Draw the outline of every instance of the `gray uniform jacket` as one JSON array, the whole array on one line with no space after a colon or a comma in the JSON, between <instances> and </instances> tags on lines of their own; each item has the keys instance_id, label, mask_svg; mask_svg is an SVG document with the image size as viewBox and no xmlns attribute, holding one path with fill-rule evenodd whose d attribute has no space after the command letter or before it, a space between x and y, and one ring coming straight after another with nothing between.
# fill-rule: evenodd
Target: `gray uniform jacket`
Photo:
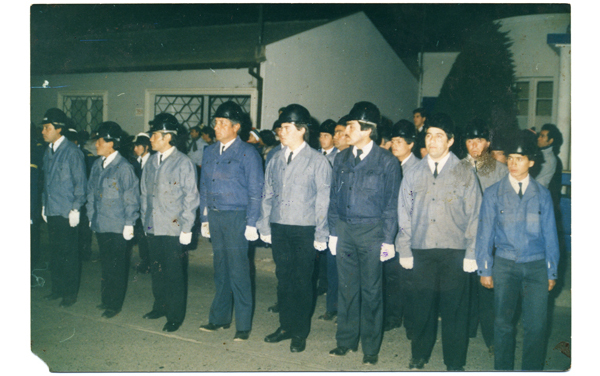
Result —
<instances>
[{"instance_id":1,"label":"gray uniform jacket","mask_svg":"<svg viewBox=\"0 0 600 376\"><path fill-rule=\"evenodd\" d=\"M544 162L542 164L541 169L539 173L535 178L536 181L546 188L548 188L551 181L555 173L557 165L557 159L553 151L552 147L546 147L545 149L541 149L544 158Z\"/></svg>"},{"instance_id":2,"label":"gray uniform jacket","mask_svg":"<svg viewBox=\"0 0 600 376\"><path fill-rule=\"evenodd\" d=\"M417 165L420 160L413 154L415 153L411 153L411 157L403 164L401 164L401 166L403 174L405 174L408 170Z\"/></svg>"},{"instance_id":3,"label":"gray uniform jacket","mask_svg":"<svg viewBox=\"0 0 600 376\"><path fill-rule=\"evenodd\" d=\"M266 169L260 217L256 226L262 235L271 235L270 223L303 226L315 226L315 241L326 242L329 235L327 216L332 175L332 169L325 156L306 145L294 158L288 166L285 156L285 147L274 155Z\"/></svg>"},{"instance_id":4,"label":"gray uniform jacket","mask_svg":"<svg viewBox=\"0 0 600 376\"><path fill-rule=\"evenodd\" d=\"M80 149L71 141L64 139L52 155L48 146L43 158L44 188L42 198L42 204L45 208L45 216L61 216L68 219L69 212L74 209L79 210L85 204L86 198L86 170L84 156Z\"/></svg>"},{"instance_id":5,"label":"gray uniform jacket","mask_svg":"<svg viewBox=\"0 0 600 376\"><path fill-rule=\"evenodd\" d=\"M485 192L486 189L508 175L508 169L506 165L496 160L488 153L486 153L479 157L475 165L475 160L468 156L464 159L467 161L473 166L481 188L481 193Z\"/></svg>"},{"instance_id":6,"label":"gray uniform jacket","mask_svg":"<svg viewBox=\"0 0 600 376\"><path fill-rule=\"evenodd\" d=\"M335 159L335 157L339 151L338 149L334 147L332 151L326 155L325 156L329 162L331 166L333 166ZM320 148L319 151L322 155L323 151L322 148L321 150Z\"/></svg>"},{"instance_id":7,"label":"gray uniform jacket","mask_svg":"<svg viewBox=\"0 0 600 376\"><path fill-rule=\"evenodd\" d=\"M459 160L451 151L450 156L438 176L434 178L428 164L429 156L425 157L412 168L407 170L401 183L398 201L399 232L396 241L396 249L402 258L412 257L412 249L429 249L440 248L466 250L465 258L475 260L475 242L477 233L478 215L482 199L482 195L473 169L468 162Z\"/></svg>"},{"instance_id":8,"label":"gray uniform jacket","mask_svg":"<svg viewBox=\"0 0 600 376\"><path fill-rule=\"evenodd\" d=\"M198 140L193 141L193 142L190 146L188 153L188 157L191 159L194 164L200 166L202 163L204 148L209 144L201 138L196 139ZM196 144L197 150L193 151L193 143L195 143Z\"/></svg>"},{"instance_id":9,"label":"gray uniform jacket","mask_svg":"<svg viewBox=\"0 0 600 376\"><path fill-rule=\"evenodd\" d=\"M106 168L102 167L103 162L102 158L98 158L92 166L87 188L87 215L92 224L91 231L102 233L122 233L124 226L133 226L139 217L140 200L139 193L139 181L131 164L117 152L115 158Z\"/></svg>"},{"instance_id":10,"label":"gray uniform jacket","mask_svg":"<svg viewBox=\"0 0 600 376\"><path fill-rule=\"evenodd\" d=\"M196 210L199 205L199 195L196 180L196 168L192 162L187 156L176 149L158 166L159 153L152 154L146 164L142 173L141 186L141 217L145 232L159 236L179 236L181 232L191 232L196 215Z\"/></svg>"}]
</instances>

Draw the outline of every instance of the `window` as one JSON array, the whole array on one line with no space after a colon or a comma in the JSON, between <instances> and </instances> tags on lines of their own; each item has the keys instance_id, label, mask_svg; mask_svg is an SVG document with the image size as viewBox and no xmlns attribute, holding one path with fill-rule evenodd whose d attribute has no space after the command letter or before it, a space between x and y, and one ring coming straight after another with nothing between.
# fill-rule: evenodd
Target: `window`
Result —
<instances>
[{"instance_id":1,"label":"window","mask_svg":"<svg viewBox=\"0 0 600 376\"><path fill-rule=\"evenodd\" d=\"M84 131L93 132L104 120L106 116L105 110L106 108L106 93L99 94L91 93L61 93L59 96L59 106L73 122L74 127L78 131Z\"/></svg>"},{"instance_id":2,"label":"window","mask_svg":"<svg viewBox=\"0 0 600 376\"><path fill-rule=\"evenodd\" d=\"M187 127L188 129L195 126L199 126L203 123L204 105L204 96L200 95L155 95L154 111L154 115L164 112L174 115L180 123Z\"/></svg>"},{"instance_id":3,"label":"window","mask_svg":"<svg viewBox=\"0 0 600 376\"><path fill-rule=\"evenodd\" d=\"M537 83L536 104L536 116L552 116L553 81L541 81Z\"/></svg>"},{"instance_id":4,"label":"window","mask_svg":"<svg viewBox=\"0 0 600 376\"><path fill-rule=\"evenodd\" d=\"M517 117L520 128L535 128L538 132L544 123L552 123L555 116L555 110L553 105L555 93L554 92L554 85L552 80L548 78L522 78L516 84L517 105L518 113Z\"/></svg>"},{"instance_id":5,"label":"window","mask_svg":"<svg viewBox=\"0 0 600 376\"><path fill-rule=\"evenodd\" d=\"M529 98L529 82L517 82L517 97L518 115L523 116L528 116Z\"/></svg>"}]
</instances>

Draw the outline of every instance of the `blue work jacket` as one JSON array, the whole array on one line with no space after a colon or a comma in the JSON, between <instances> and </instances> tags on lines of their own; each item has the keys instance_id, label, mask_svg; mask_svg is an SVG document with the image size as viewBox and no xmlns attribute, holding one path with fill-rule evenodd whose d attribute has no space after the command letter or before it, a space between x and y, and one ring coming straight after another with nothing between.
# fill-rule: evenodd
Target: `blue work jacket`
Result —
<instances>
[{"instance_id":1,"label":"blue work jacket","mask_svg":"<svg viewBox=\"0 0 600 376\"><path fill-rule=\"evenodd\" d=\"M550 192L530 176L529 184L521 200L511 185L508 176L489 187L484 193L479 219L476 250L478 272L479 276L492 276L492 269L494 261L492 253L495 246L495 256L522 263L545 259L548 270L548 279L556 279L559 259L559 249L554 211Z\"/></svg>"},{"instance_id":2,"label":"blue work jacket","mask_svg":"<svg viewBox=\"0 0 600 376\"><path fill-rule=\"evenodd\" d=\"M205 148L202 164L202 171L200 181L200 205L202 222L208 222L207 210L242 211L246 211L247 225L255 227L260 214L260 205L264 180L264 174L262 164L262 160L255 147L242 141L238 136L233 143L220 155L221 142L217 142Z\"/></svg>"},{"instance_id":3,"label":"blue work jacket","mask_svg":"<svg viewBox=\"0 0 600 376\"><path fill-rule=\"evenodd\" d=\"M315 241L326 242L329 235L327 221L331 176L331 167L324 155L305 145L288 165L285 156L285 147L274 155L267 167L261 209L261 216L256 226L262 235L271 235L270 223L303 226L315 226Z\"/></svg>"},{"instance_id":4,"label":"blue work jacket","mask_svg":"<svg viewBox=\"0 0 600 376\"><path fill-rule=\"evenodd\" d=\"M102 167L103 162L102 158L98 158L92 165L87 187L87 215L91 223L91 231L103 233L122 233L124 226L133 226L139 217L140 204L139 181L131 164L117 152L116 156L106 168Z\"/></svg>"},{"instance_id":5,"label":"blue work jacket","mask_svg":"<svg viewBox=\"0 0 600 376\"><path fill-rule=\"evenodd\" d=\"M350 224L373 224L381 221L383 227L384 243L393 244L398 229L397 216L398 192L402 176L400 162L388 151L374 144L371 151L361 162L356 165L352 146L340 152L336 156L333 168L333 178L331 186L329 212L328 216L330 233L334 236L338 236L336 232L336 224L339 219Z\"/></svg>"}]
</instances>

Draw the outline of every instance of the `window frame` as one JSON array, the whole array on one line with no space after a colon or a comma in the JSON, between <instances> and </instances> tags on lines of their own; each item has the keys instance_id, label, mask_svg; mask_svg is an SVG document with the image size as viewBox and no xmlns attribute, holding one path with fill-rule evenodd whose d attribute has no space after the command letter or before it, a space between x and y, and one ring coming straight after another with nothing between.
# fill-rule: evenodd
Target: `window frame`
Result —
<instances>
[{"instance_id":1,"label":"window frame","mask_svg":"<svg viewBox=\"0 0 600 376\"><path fill-rule=\"evenodd\" d=\"M527 128L528 129L534 127L537 129L540 126L536 126L536 117L550 117L550 122L555 123L557 116L558 92L557 83L555 78L542 76L543 77L520 77L515 80L515 86L519 83L525 82L529 83L528 98L528 111L526 124L523 124L525 128L521 125L523 116L521 115L516 115L519 120L519 124L523 129ZM540 100L551 100L552 109L551 114L547 116L543 115L537 115L538 99L537 95L538 85L541 82L552 82L552 98L540 98Z\"/></svg>"},{"instance_id":2,"label":"window frame","mask_svg":"<svg viewBox=\"0 0 600 376\"><path fill-rule=\"evenodd\" d=\"M94 91L62 91L58 92L57 104L57 108L62 109L70 118L71 109L67 109L63 106L65 97L102 97L103 102L102 107L102 120L103 122L107 121L108 117L108 91L104 90L98 90ZM93 129L91 128L91 124L87 124L86 131L92 133Z\"/></svg>"}]
</instances>

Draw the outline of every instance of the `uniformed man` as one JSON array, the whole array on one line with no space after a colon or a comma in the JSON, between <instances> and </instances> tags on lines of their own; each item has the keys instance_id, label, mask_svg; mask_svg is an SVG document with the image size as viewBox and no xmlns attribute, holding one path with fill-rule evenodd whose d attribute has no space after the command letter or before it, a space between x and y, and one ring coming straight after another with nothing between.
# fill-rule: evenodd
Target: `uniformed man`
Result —
<instances>
[{"instance_id":1,"label":"uniformed man","mask_svg":"<svg viewBox=\"0 0 600 376\"><path fill-rule=\"evenodd\" d=\"M348 137L345 131L347 124L346 125L347 115L339 119L334 129L333 144L340 152L344 150L349 147L348 142Z\"/></svg>"},{"instance_id":2,"label":"uniformed man","mask_svg":"<svg viewBox=\"0 0 600 376\"><path fill-rule=\"evenodd\" d=\"M467 162L459 160L450 150L454 140L454 124L448 116L440 113L429 116L425 123L427 156L411 169L406 172L400 188L398 208L399 228L396 246L400 256L400 264L406 269L412 269L415 292L413 302L413 334L411 346L412 352L409 369L422 369L428 361L435 343L438 314L437 301L439 296L439 310L442 320L442 339L444 362L450 371L464 370L468 341L467 329L468 318L469 274L477 269L474 252L478 213L481 200L481 192L474 172Z\"/></svg>"},{"instance_id":3,"label":"uniformed man","mask_svg":"<svg viewBox=\"0 0 600 376\"><path fill-rule=\"evenodd\" d=\"M134 137L133 144L133 155L135 159L131 160L137 178L141 181L142 172L152 153L150 138L147 133L141 132ZM149 253L147 239L142 222L141 217L138 218L134 227L134 243L137 243L138 247L138 254L140 258L140 262L135 266L136 272L145 274L150 273L150 268Z\"/></svg>"},{"instance_id":4,"label":"uniformed man","mask_svg":"<svg viewBox=\"0 0 600 376\"><path fill-rule=\"evenodd\" d=\"M221 328L230 328L233 309L235 310L236 330L233 341L244 341L248 339L252 326L252 315L253 309L248 242L258 239L256 224L260 211L260 203L264 179L261 158L254 146L241 140L239 135L242 130L243 111L238 104L228 101L219 106L215 114L215 131L217 142L207 147L203 159L203 171L200 183L200 198L201 228L202 236L211 239L214 256L214 277L216 292L210 310L208 324L200 326L200 330L213 332Z\"/></svg>"},{"instance_id":5,"label":"uniformed man","mask_svg":"<svg viewBox=\"0 0 600 376\"><path fill-rule=\"evenodd\" d=\"M172 332L179 329L185 317L187 292L187 256L183 246L190 243L196 210L199 205L199 196L196 181L196 169L190 159L176 148L178 134L185 132L174 116L166 113L160 113L150 122L151 144L155 153L149 159L142 173L141 186L141 215L149 246L154 300L153 310L143 316L148 319L156 319L166 316L167 321L162 330Z\"/></svg>"},{"instance_id":6,"label":"uniformed man","mask_svg":"<svg viewBox=\"0 0 600 376\"><path fill-rule=\"evenodd\" d=\"M394 240L397 230L397 196L402 175L399 162L392 154L376 145L377 129L381 119L379 109L371 102L357 102L348 115L346 131L350 147L337 155L334 165L328 217L331 236L329 246L331 252L336 254L338 273L338 324L336 336L337 347L329 352L333 356L344 356L350 351L357 351L360 339L364 355L362 363L373 365L377 363L382 334L383 316L382 277L382 262L394 257Z\"/></svg>"},{"instance_id":7,"label":"uniformed man","mask_svg":"<svg viewBox=\"0 0 600 376\"><path fill-rule=\"evenodd\" d=\"M134 225L139 217L139 181L132 166L119 152L123 135L121 128L117 123L108 121L100 124L96 136L96 145L97 155L101 157L92 166L87 188L87 212L89 216L91 230L96 233L102 266L101 291L101 304L97 307L104 310L102 317L111 318L117 315L121 311L127 287L129 262L129 254L126 243L134 237Z\"/></svg>"},{"instance_id":8,"label":"uniformed man","mask_svg":"<svg viewBox=\"0 0 600 376\"><path fill-rule=\"evenodd\" d=\"M309 331L313 304L313 285L312 280L315 262L315 250L324 251L327 247L328 230L327 221L331 175L331 166L325 157L308 145L310 117L309 111L301 105L291 104L284 109L279 118L282 125L281 141L284 148L275 155L267 167L258 229L264 242L271 243L278 281L277 292L279 308L279 328L273 333L265 337L265 342L274 343L291 338L290 352L304 352Z\"/></svg>"},{"instance_id":9,"label":"uniformed man","mask_svg":"<svg viewBox=\"0 0 600 376\"><path fill-rule=\"evenodd\" d=\"M44 155L43 161L44 185L42 200L42 215L48 226L51 257L50 264L52 287L52 293L45 299L52 300L62 298L60 305L66 307L73 305L77 300L80 278L80 257L78 249L78 226L80 218L80 209L85 204L86 182L86 175L84 158L83 154L74 143L66 139L63 133L67 131L67 117L64 112L56 108L52 108L47 111L42 121L43 127L42 133L44 140L50 144Z\"/></svg>"},{"instance_id":10,"label":"uniformed man","mask_svg":"<svg viewBox=\"0 0 600 376\"><path fill-rule=\"evenodd\" d=\"M424 129L424 125L427 118L427 114L424 108L421 107L414 110L413 111L413 122L417 133L421 133Z\"/></svg>"}]
</instances>

